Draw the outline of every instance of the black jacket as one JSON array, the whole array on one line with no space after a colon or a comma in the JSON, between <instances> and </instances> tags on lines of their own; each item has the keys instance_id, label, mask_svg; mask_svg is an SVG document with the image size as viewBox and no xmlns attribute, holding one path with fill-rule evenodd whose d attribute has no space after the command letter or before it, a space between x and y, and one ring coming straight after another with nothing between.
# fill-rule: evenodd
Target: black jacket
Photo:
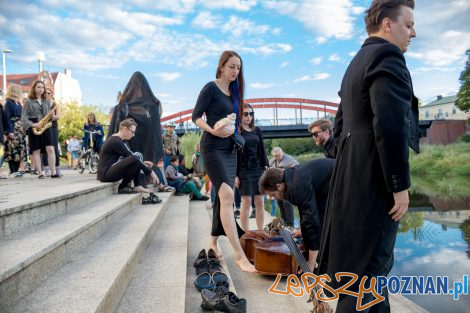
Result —
<instances>
[{"instance_id":1,"label":"black jacket","mask_svg":"<svg viewBox=\"0 0 470 313\"><path fill-rule=\"evenodd\" d=\"M294 167L286 168L284 171L285 192L284 199L297 206L299 211L301 231L305 246L310 250L318 250L320 245L320 239L328 193L330 177L336 160L330 158L312 160Z\"/></svg>"},{"instance_id":2,"label":"black jacket","mask_svg":"<svg viewBox=\"0 0 470 313\"><path fill-rule=\"evenodd\" d=\"M321 273L327 273L331 277L338 272L349 272L357 274L361 280L374 255L384 223L391 217L387 213L394 206L393 192L407 190L410 186L409 147L419 152L417 99L414 95L411 79L403 54L396 45L377 37L370 37L365 42L350 64L343 78L340 93L341 100L336 119L334 132L337 145L336 165L331 180L319 261ZM332 287L337 288L342 284L332 282Z\"/></svg>"}]
</instances>

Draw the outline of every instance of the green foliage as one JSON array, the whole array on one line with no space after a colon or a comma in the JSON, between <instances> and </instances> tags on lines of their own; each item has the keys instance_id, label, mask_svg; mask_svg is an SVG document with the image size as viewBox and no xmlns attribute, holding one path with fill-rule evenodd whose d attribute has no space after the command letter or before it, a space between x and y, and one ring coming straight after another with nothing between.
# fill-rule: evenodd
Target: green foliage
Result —
<instances>
[{"instance_id":1,"label":"green foliage","mask_svg":"<svg viewBox=\"0 0 470 313\"><path fill-rule=\"evenodd\" d=\"M58 122L59 128L59 143L63 146L64 141L74 135L81 139L84 136L83 129L88 113L91 112L95 113L96 119L99 122L103 125L107 123L107 113L101 108L97 106L93 105L80 105L74 101L69 103L60 103L59 105L61 109L61 117ZM107 127L103 127L105 131L107 131ZM66 151L66 149L62 149L62 151Z\"/></svg>"},{"instance_id":2,"label":"green foliage","mask_svg":"<svg viewBox=\"0 0 470 313\"><path fill-rule=\"evenodd\" d=\"M202 134L198 132L189 132L180 138L181 144L180 146L181 152L185 157L187 161L187 167L191 167L191 166L188 162L194 153L196 144L199 144Z\"/></svg>"},{"instance_id":3,"label":"green foliage","mask_svg":"<svg viewBox=\"0 0 470 313\"><path fill-rule=\"evenodd\" d=\"M284 152L288 154L297 156L302 154L316 152L322 152L324 147L318 147L315 143L312 138L284 138L282 139L272 139L270 146L269 153L273 147L278 146L282 148Z\"/></svg>"},{"instance_id":4,"label":"green foliage","mask_svg":"<svg viewBox=\"0 0 470 313\"><path fill-rule=\"evenodd\" d=\"M296 160L300 163L305 163L303 162L309 161L314 159L323 158L325 157L323 152L316 152L314 153L306 153L301 155L295 156Z\"/></svg>"},{"instance_id":5,"label":"green foliage","mask_svg":"<svg viewBox=\"0 0 470 313\"><path fill-rule=\"evenodd\" d=\"M465 134L460 137L459 138L457 141L459 143L470 143L470 134Z\"/></svg>"},{"instance_id":6,"label":"green foliage","mask_svg":"<svg viewBox=\"0 0 470 313\"><path fill-rule=\"evenodd\" d=\"M457 95L456 106L461 110L467 112L465 111L470 111L470 49L466 51L466 53L468 57L466 63L465 69L464 70L461 74L459 80L461 81L461 85L459 89L459 91Z\"/></svg>"}]
</instances>

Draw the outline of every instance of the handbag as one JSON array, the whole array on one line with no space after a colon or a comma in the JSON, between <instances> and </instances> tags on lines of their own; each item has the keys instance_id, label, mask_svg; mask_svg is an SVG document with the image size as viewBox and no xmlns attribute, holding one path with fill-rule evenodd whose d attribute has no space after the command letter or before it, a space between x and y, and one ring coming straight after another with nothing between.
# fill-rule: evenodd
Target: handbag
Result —
<instances>
[{"instance_id":1,"label":"handbag","mask_svg":"<svg viewBox=\"0 0 470 313\"><path fill-rule=\"evenodd\" d=\"M232 135L231 138L234 142L234 151L243 149L243 148L245 144L245 139L241 134L237 132Z\"/></svg>"}]
</instances>

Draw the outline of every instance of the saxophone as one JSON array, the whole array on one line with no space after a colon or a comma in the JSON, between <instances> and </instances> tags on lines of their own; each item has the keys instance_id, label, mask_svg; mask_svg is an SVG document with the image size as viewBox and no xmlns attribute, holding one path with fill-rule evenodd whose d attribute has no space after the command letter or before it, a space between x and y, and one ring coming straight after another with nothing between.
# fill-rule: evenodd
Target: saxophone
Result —
<instances>
[{"instance_id":1,"label":"saxophone","mask_svg":"<svg viewBox=\"0 0 470 313\"><path fill-rule=\"evenodd\" d=\"M56 105L55 101L49 112L38 122L39 126L40 127L34 128L36 127L32 127L32 130L35 135L39 135L43 134L46 130L52 126L52 112L54 109Z\"/></svg>"}]
</instances>

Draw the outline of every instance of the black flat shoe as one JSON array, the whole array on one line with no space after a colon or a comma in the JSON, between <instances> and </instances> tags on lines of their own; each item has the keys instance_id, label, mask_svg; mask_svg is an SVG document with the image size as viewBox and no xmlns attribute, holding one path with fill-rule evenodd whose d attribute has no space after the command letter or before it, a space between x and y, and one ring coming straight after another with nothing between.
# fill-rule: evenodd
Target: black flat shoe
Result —
<instances>
[{"instance_id":1,"label":"black flat shoe","mask_svg":"<svg viewBox=\"0 0 470 313\"><path fill-rule=\"evenodd\" d=\"M56 175L52 175L49 177L54 178L59 178L63 177L59 174L54 174Z\"/></svg>"},{"instance_id":2,"label":"black flat shoe","mask_svg":"<svg viewBox=\"0 0 470 313\"><path fill-rule=\"evenodd\" d=\"M118 194L132 194L137 193L134 189L134 188L127 186L123 187L118 189Z\"/></svg>"},{"instance_id":3,"label":"black flat shoe","mask_svg":"<svg viewBox=\"0 0 470 313\"><path fill-rule=\"evenodd\" d=\"M235 313L246 313L246 300L241 298L238 298L233 292L229 292L228 294L224 296L221 300L218 301L214 307L214 310L217 310L222 312Z\"/></svg>"},{"instance_id":4,"label":"black flat shoe","mask_svg":"<svg viewBox=\"0 0 470 313\"><path fill-rule=\"evenodd\" d=\"M39 175L38 178L41 179L45 179L45 176L43 175Z\"/></svg>"}]
</instances>

